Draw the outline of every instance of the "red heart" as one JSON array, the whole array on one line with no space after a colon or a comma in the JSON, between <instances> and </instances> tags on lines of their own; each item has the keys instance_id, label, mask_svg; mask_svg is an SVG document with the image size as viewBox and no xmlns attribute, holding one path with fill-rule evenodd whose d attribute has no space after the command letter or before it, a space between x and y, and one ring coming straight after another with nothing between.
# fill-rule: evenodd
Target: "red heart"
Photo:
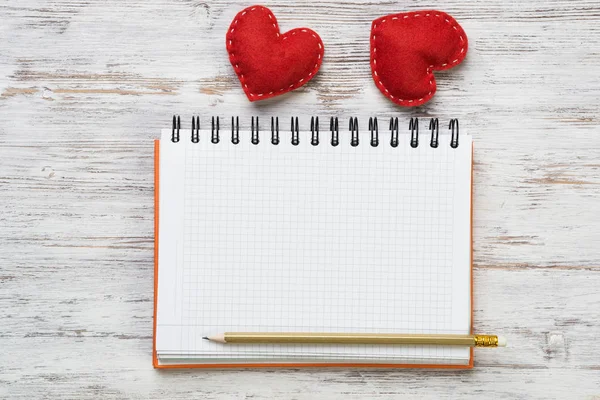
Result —
<instances>
[{"instance_id":1,"label":"red heart","mask_svg":"<svg viewBox=\"0 0 600 400\"><path fill-rule=\"evenodd\" d=\"M281 34L275 17L268 8L260 6L253 6L243 10L237 14L230 26L226 36L226 45L231 63L249 100L254 101L270 98L293 90L305 84L312 79L319 69L323 58L324 46L319 36L312 30L305 28L299 28Z\"/></svg>"},{"instance_id":2,"label":"red heart","mask_svg":"<svg viewBox=\"0 0 600 400\"><path fill-rule=\"evenodd\" d=\"M432 98L436 90L436 84L433 71L448 69L460 63L466 55L468 46L467 36L461 26L449 15L439 11L431 10L390 15L376 19L372 24L371 39L371 66L373 78L380 91L395 103L404 106L417 106L425 103Z\"/></svg>"}]
</instances>

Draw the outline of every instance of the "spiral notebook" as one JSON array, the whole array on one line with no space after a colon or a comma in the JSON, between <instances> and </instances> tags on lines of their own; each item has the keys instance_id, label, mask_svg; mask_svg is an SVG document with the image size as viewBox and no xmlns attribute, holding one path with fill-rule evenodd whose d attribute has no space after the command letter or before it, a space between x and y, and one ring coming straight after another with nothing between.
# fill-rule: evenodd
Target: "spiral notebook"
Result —
<instances>
[{"instance_id":1,"label":"spiral notebook","mask_svg":"<svg viewBox=\"0 0 600 400\"><path fill-rule=\"evenodd\" d=\"M409 121L391 120L383 127L374 119L331 119L319 130L318 119L300 121L296 117L282 130L278 119L232 119L214 118L203 121L196 117L187 129L182 129L180 118L155 143L156 228L155 260L154 366L158 368L193 367L324 366L427 367L468 368L473 366L471 348L438 346L263 344L221 344L202 340L203 336L226 332L318 332L393 333L470 333L472 314L471 235L472 138L458 130L458 121L432 121Z\"/></svg>"}]
</instances>

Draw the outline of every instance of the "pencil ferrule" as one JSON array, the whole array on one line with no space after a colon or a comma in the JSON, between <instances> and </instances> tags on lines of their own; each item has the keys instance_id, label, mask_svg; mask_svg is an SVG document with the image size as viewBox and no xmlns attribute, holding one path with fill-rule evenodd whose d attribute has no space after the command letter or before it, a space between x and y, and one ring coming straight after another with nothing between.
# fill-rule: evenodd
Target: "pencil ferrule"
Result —
<instances>
[{"instance_id":1,"label":"pencil ferrule","mask_svg":"<svg viewBox=\"0 0 600 400\"><path fill-rule=\"evenodd\" d=\"M474 338L475 343L475 347L498 347L498 336L494 335L475 335Z\"/></svg>"}]
</instances>

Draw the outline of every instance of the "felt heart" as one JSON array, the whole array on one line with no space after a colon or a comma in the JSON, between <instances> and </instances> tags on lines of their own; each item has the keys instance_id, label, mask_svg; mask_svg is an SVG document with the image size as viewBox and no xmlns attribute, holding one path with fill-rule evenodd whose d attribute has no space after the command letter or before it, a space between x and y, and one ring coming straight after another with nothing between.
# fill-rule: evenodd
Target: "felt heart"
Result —
<instances>
[{"instance_id":1,"label":"felt heart","mask_svg":"<svg viewBox=\"0 0 600 400\"><path fill-rule=\"evenodd\" d=\"M417 106L425 103L432 98L436 90L436 84L433 71L449 69L460 63L466 55L468 46L467 37L461 26L449 15L443 12L432 10L395 14L386 16L373 20L371 35L371 66L373 79L381 92L395 103L404 106Z\"/></svg>"},{"instance_id":2,"label":"felt heart","mask_svg":"<svg viewBox=\"0 0 600 400\"><path fill-rule=\"evenodd\" d=\"M243 10L237 14L230 26L226 36L226 45L231 63L249 100L254 101L270 98L293 90L305 84L314 77L320 67L324 52L324 46L319 36L312 30L305 28L294 29L283 34L280 33L276 18L268 8L260 6L253 6Z\"/></svg>"}]
</instances>

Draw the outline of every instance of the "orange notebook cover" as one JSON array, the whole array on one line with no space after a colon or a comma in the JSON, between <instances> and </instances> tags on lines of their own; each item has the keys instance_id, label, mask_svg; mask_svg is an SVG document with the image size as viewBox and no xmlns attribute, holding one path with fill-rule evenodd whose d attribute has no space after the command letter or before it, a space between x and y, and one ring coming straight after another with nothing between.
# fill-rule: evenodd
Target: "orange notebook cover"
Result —
<instances>
[{"instance_id":1,"label":"orange notebook cover","mask_svg":"<svg viewBox=\"0 0 600 400\"><path fill-rule=\"evenodd\" d=\"M206 359L199 361L187 357L184 350L180 361L172 360L162 363L157 346L157 336L159 311L159 284L160 274L159 267L160 209L162 205L160 200L161 180L161 141L168 142L169 148L178 144L170 142L171 131L164 132L161 140L156 140L154 144L155 166L155 222L154 227L155 233L154 296L154 309L153 342L152 358L154 367L167 369L172 368L245 368L304 367L333 367L418 368L468 369L473 367L473 349L468 349L468 360L464 363L459 364L451 363L404 362L388 361L384 358L375 362L371 360L363 361L359 359L324 361L320 358L312 362L309 355L300 361L294 359L279 361L247 360L243 358L234 360L234 362L222 361L212 354ZM468 288L469 292L468 305L469 322L468 331L472 334L473 298L472 261L472 160L472 142L468 141L470 150L469 167L469 186L468 191L469 205L468 220L464 221L468 226L469 243L468 248ZM193 165L198 160L192 156L189 160L191 152L202 154L210 149L204 147L196 148L190 145L183 156L187 165ZM184 167L185 171L179 172L188 175L190 179L202 179ZM204 136L205 146L210 148L210 140L205 139L211 136ZM191 131L186 132L182 131L181 137L186 138L186 133L191 136ZM199 189L206 189L216 182L209 182L207 186ZM205 173L213 170L205 166ZM185 196L189 201L189 193L185 190ZM205 334L215 333L213 331L205 331ZM188 343L195 343L188 337ZM191 308L187 313L194 313ZM246 150L251 151L252 146ZM294 146L290 151L296 150ZM240 153L237 158L245 153ZM215 179L221 179L220 175ZM435 184L434 180L429 183ZM248 329L237 329L247 331ZM215 162L212 158L210 162ZM431 163L431 158L427 162Z\"/></svg>"}]
</instances>

